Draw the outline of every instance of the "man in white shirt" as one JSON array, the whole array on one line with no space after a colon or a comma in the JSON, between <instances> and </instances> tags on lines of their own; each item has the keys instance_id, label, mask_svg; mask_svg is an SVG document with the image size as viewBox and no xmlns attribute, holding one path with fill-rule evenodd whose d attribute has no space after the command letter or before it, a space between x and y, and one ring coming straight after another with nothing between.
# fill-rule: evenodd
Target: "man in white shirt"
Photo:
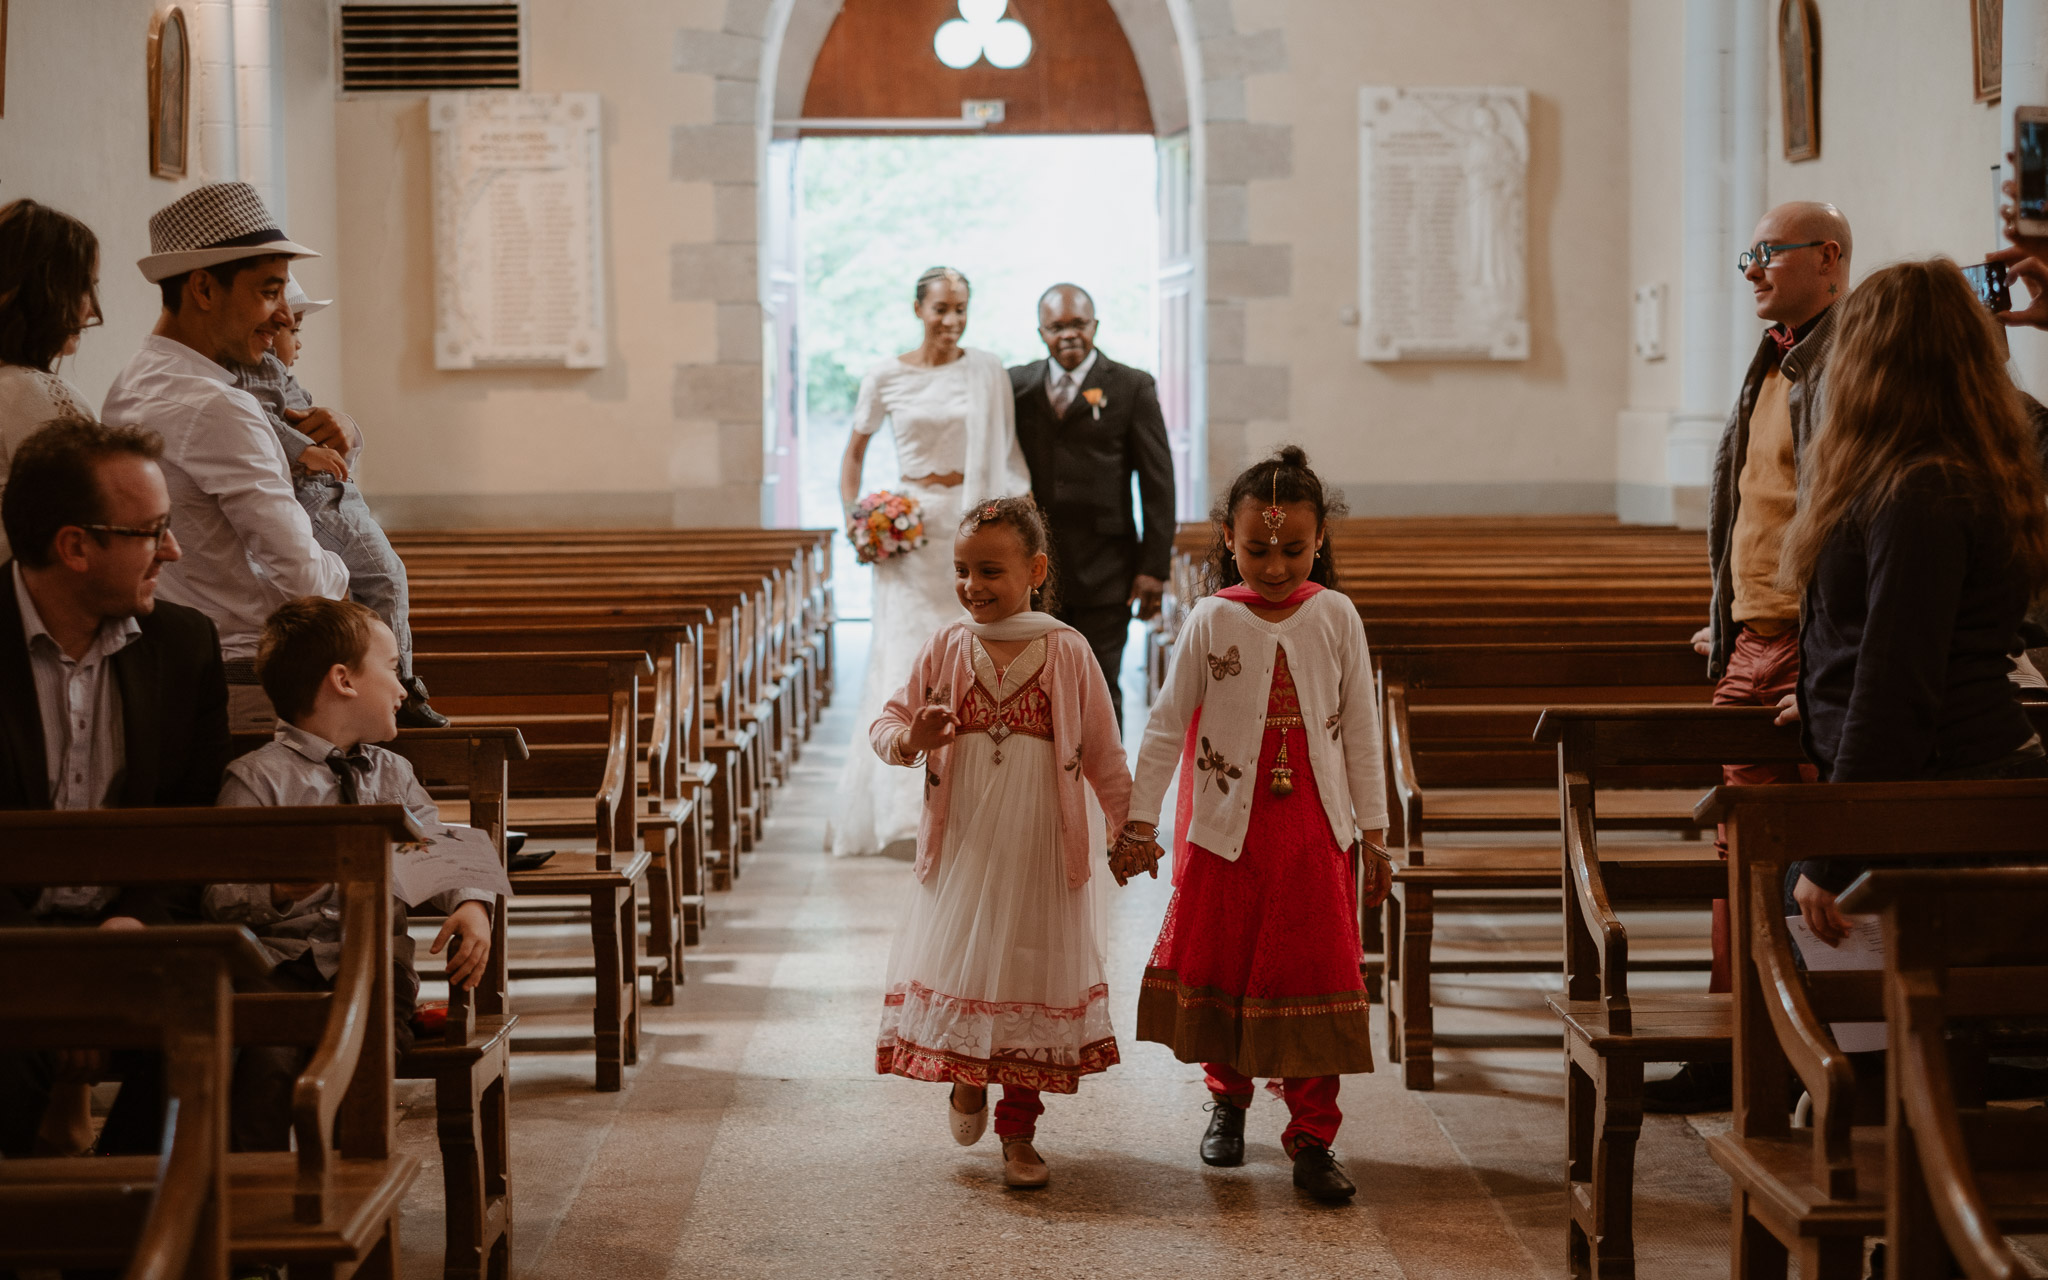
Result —
<instances>
[{"instance_id":1,"label":"man in white shirt","mask_svg":"<svg viewBox=\"0 0 2048 1280\"><path fill-rule=\"evenodd\" d=\"M201 610L215 621L227 670L230 726L238 732L269 732L275 716L255 676L253 662L263 622L276 607L299 596L346 597L350 578L340 557L321 548L294 493L288 461L257 400L234 385L229 367L260 362L279 326L290 322L284 299L291 259L318 255L284 237L253 188L238 182L200 187L151 217L152 253L137 264L163 292L163 311L153 332L109 390L101 416L110 425L143 426L160 435L164 444L161 467L172 498L171 519L184 555L162 571L162 597ZM342 453L355 443L332 415L315 414L299 430Z\"/></svg>"}]
</instances>

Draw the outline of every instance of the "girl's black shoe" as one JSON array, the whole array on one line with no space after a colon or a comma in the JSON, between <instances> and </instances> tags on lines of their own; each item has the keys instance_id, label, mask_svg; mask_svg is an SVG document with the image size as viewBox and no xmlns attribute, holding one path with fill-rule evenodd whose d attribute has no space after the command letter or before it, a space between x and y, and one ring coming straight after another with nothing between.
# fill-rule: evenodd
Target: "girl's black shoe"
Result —
<instances>
[{"instance_id":1,"label":"girl's black shoe","mask_svg":"<svg viewBox=\"0 0 2048 1280\"><path fill-rule=\"evenodd\" d=\"M1244 1158L1244 1144L1245 1108L1218 1097L1204 1108L1213 1114L1200 1145L1200 1156L1205 1164L1220 1167L1234 1167L1242 1165Z\"/></svg>"},{"instance_id":2,"label":"girl's black shoe","mask_svg":"<svg viewBox=\"0 0 2048 1280\"><path fill-rule=\"evenodd\" d=\"M1329 1149L1311 1141L1301 1141L1293 1154L1293 1184L1318 1201L1329 1203L1342 1203L1354 1196L1357 1190Z\"/></svg>"}]
</instances>

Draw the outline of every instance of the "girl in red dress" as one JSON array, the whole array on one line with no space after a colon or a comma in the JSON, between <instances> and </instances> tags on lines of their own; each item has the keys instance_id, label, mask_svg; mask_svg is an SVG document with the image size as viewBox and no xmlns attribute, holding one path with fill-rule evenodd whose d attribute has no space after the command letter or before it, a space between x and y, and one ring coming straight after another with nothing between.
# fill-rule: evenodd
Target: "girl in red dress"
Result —
<instances>
[{"instance_id":1,"label":"girl in red dress","mask_svg":"<svg viewBox=\"0 0 2048 1280\"><path fill-rule=\"evenodd\" d=\"M1138 759L1130 812L1111 860L1120 880L1152 863L1158 817L1169 780L1179 766L1174 896L1142 983L1138 1038L1169 1045L1182 1061L1202 1063L1214 1100L1200 1155L1210 1165L1242 1164L1244 1114L1258 1077L1277 1078L1292 1119L1282 1136L1297 1186L1318 1199L1343 1202L1356 1190L1330 1151L1340 1121L1338 1075L1372 1070L1367 999L1360 971L1359 896L1375 906L1391 887L1391 863L1381 843L1387 821L1376 694L1364 632L1353 604L1335 585L1324 525L1333 505L1300 449L1289 447L1238 476L1221 511L1210 571L1223 588L1195 605L1182 631L1164 691L1148 722Z\"/></svg>"}]
</instances>

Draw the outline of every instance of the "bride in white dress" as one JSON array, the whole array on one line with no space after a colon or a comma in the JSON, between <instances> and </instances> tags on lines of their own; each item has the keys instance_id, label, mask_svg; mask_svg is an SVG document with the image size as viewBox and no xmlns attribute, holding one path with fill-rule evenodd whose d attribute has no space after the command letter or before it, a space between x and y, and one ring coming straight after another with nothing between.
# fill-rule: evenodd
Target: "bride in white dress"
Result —
<instances>
[{"instance_id":1,"label":"bride in white dress","mask_svg":"<svg viewBox=\"0 0 2048 1280\"><path fill-rule=\"evenodd\" d=\"M990 498L1021 495L1029 490L1028 472L1015 435L1013 391L1005 368L993 353L961 347L970 298L969 281L958 271L941 267L924 272L916 284L915 311L925 329L919 348L873 367L862 379L850 439L842 461L841 498L848 509L863 495L862 468L872 435L887 419L903 475L871 486L903 493L920 503L927 544L873 566L872 640L854 731L829 830L829 848L835 856L877 854L893 842L915 840L921 810L923 773L885 767L867 744L868 729L890 695L905 683L917 652L942 626L965 617L953 588L952 548L958 525L970 505Z\"/></svg>"}]
</instances>

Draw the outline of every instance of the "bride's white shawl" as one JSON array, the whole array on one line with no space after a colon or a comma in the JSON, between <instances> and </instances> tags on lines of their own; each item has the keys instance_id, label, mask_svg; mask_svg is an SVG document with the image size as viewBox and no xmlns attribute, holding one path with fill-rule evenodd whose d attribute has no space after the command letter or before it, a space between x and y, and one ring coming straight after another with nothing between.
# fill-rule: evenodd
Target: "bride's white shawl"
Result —
<instances>
[{"instance_id":1,"label":"bride's white shawl","mask_svg":"<svg viewBox=\"0 0 2048 1280\"><path fill-rule=\"evenodd\" d=\"M988 499L1023 495L1031 489L1029 474L1016 433L1014 393L1005 367L994 353L972 348L962 349L969 383L969 398L966 422L966 458L963 500L968 508Z\"/></svg>"}]
</instances>

